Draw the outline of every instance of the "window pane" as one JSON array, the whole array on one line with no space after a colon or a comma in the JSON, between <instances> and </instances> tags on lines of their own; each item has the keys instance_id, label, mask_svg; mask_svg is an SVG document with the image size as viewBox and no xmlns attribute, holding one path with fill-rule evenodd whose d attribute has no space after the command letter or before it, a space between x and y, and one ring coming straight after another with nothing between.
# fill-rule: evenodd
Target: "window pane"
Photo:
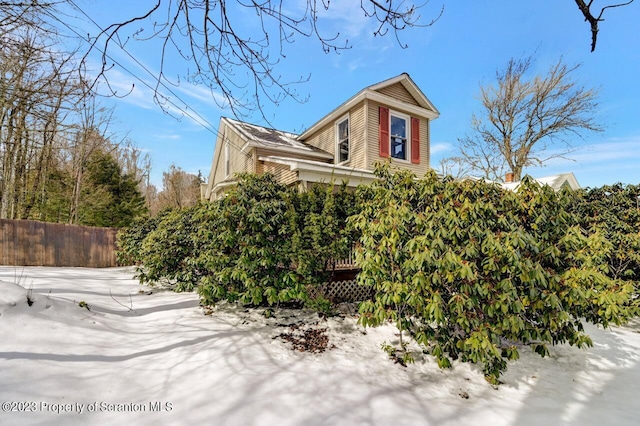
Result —
<instances>
[{"instance_id":1,"label":"window pane","mask_svg":"<svg viewBox=\"0 0 640 426\"><path fill-rule=\"evenodd\" d=\"M338 152L337 154L338 162L341 163L349 160L349 121L347 118L338 124Z\"/></svg>"},{"instance_id":2,"label":"window pane","mask_svg":"<svg viewBox=\"0 0 640 426\"><path fill-rule=\"evenodd\" d=\"M402 118L391 115L391 127L390 131L392 136L399 136L406 139L406 120Z\"/></svg>"},{"instance_id":3,"label":"window pane","mask_svg":"<svg viewBox=\"0 0 640 426\"><path fill-rule=\"evenodd\" d=\"M348 160L349 158L349 149L348 140L344 141L339 144L339 162L343 162Z\"/></svg>"},{"instance_id":4,"label":"window pane","mask_svg":"<svg viewBox=\"0 0 640 426\"><path fill-rule=\"evenodd\" d=\"M393 158L406 160L406 139L398 137L391 137L391 155Z\"/></svg>"},{"instance_id":5,"label":"window pane","mask_svg":"<svg viewBox=\"0 0 640 426\"><path fill-rule=\"evenodd\" d=\"M339 124L339 132L338 130L339 136L340 141L349 137L348 130L349 132L348 120L345 120Z\"/></svg>"}]
</instances>

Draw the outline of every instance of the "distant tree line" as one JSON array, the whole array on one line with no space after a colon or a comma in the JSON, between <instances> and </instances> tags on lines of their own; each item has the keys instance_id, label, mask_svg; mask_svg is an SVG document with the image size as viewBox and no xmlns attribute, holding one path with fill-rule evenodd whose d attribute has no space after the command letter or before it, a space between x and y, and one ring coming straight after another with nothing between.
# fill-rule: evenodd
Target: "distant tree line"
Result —
<instances>
[{"instance_id":1,"label":"distant tree line","mask_svg":"<svg viewBox=\"0 0 640 426\"><path fill-rule=\"evenodd\" d=\"M8 25L1 25L0 32L0 218L39 220L101 226L125 226L135 217L145 213L146 207L138 187L137 168L132 168L133 157L139 154L130 143L113 141L107 130L112 112L99 106L94 96L86 90L85 82L78 74L73 52L62 52L55 42L55 35L41 29Z\"/></svg>"},{"instance_id":2,"label":"distant tree line","mask_svg":"<svg viewBox=\"0 0 640 426\"><path fill-rule=\"evenodd\" d=\"M86 80L78 72L78 63L73 60L77 52L65 52L59 49L55 33L43 26L25 27L4 18L0 27L0 219L28 219L94 226L125 227L138 217L169 207L181 207L195 204L199 197L200 178L189 174L174 166L165 174L164 187L160 192L150 183L150 158L139 150L131 140L118 138L110 129L113 111L100 105L94 94L87 89Z\"/></svg>"}]
</instances>

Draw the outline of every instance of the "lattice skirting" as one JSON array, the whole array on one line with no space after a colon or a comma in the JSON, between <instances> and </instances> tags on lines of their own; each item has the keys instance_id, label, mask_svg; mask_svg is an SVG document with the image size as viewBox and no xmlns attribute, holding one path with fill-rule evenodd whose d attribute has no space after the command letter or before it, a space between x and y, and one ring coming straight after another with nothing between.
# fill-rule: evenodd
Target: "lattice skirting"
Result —
<instances>
[{"instance_id":1,"label":"lattice skirting","mask_svg":"<svg viewBox=\"0 0 640 426\"><path fill-rule=\"evenodd\" d=\"M350 302L359 302L372 298L374 293L372 288L359 285L355 279L350 280L338 281L323 284L318 287L309 287L309 294L312 298L315 297L321 296L335 303Z\"/></svg>"}]
</instances>

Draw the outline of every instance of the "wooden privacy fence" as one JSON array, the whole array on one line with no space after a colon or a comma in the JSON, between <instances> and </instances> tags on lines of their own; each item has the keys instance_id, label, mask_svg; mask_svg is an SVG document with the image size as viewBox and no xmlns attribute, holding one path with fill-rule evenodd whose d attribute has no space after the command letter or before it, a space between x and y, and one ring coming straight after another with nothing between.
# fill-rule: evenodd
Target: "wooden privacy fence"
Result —
<instances>
[{"instance_id":1,"label":"wooden privacy fence","mask_svg":"<svg viewBox=\"0 0 640 426\"><path fill-rule=\"evenodd\" d=\"M115 253L117 228L101 228L51 223L27 220L14 220L0 219L0 265L32 266L83 267L110 267L117 266Z\"/></svg>"}]
</instances>

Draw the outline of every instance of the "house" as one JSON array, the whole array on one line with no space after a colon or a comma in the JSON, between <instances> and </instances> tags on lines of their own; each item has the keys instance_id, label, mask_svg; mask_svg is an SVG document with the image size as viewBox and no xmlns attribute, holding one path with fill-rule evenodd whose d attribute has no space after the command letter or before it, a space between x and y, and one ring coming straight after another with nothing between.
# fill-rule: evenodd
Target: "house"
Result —
<instances>
[{"instance_id":1,"label":"house","mask_svg":"<svg viewBox=\"0 0 640 426\"><path fill-rule=\"evenodd\" d=\"M580 186L574 174L570 172L538 178L533 178L540 186L549 186L556 192L565 188L573 190L580 189ZM486 182L495 183L501 186L502 188L514 191L520 186L521 181L514 181L514 174L509 172L510 173L506 173L504 182L498 182L484 179ZM468 179L479 180L482 178L472 177L468 177Z\"/></svg>"},{"instance_id":2,"label":"house","mask_svg":"<svg viewBox=\"0 0 640 426\"><path fill-rule=\"evenodd\" d=\"M225 117L221 118L208 183L203 185L202 195L204 199L211 200L221 197L235 182L236 173L273 173L280 182L303 189L312 184L347 181L350 186L373 182L375 178L373 171L375 162L389 158L396 168L412 170L417 176L422 176L429 170L430 146L430 122L439 116L439 112L407 73L364 88L300 134L294 134L279 130L271 129Z\"/></svg>"},{"instance_id":3,"label":"house","mask_svg":"<svg viewBox=\"0 0 640 426\"><path fill-rule=\"evenodd\" d=\"M550 187L555 191L559 191L562 189L567 188L573 190L580 189L580 186L574 174L570 172L538 178L534 178L535 181L542 186L546 185ZM513 180L513 175L508 173L505 182L501 183L501 186L506 189L515 190L518 188L521 182Z\"/></svg>"}]
</instances>

